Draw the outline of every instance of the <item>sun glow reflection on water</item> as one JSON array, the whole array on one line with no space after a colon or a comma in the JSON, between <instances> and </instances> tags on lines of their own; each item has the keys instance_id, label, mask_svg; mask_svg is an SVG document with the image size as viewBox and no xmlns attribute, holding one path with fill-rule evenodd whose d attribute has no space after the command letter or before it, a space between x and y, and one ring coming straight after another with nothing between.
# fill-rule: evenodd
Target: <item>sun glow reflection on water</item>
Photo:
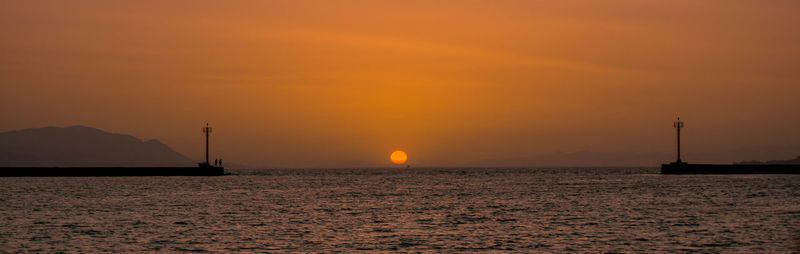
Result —
<instances>
[{"instance_id":1,"label":"sun glow reflection on water","mask_svg":"<svg viewBox=\"0 0 800 254\"><path fill-rule=\"evenodd\" d=\"M241 171L246 175L216 177L0 178L0 215L0 249L11 251L51 252L140 251L341 251L345 252L475 250L606 252L611 251L791 252L797 246L800 206L796 201L800 191L800 176L791 175L709 176L662 176L654 169L439 169L288 170Z\"/></svg>"}]
</instances>

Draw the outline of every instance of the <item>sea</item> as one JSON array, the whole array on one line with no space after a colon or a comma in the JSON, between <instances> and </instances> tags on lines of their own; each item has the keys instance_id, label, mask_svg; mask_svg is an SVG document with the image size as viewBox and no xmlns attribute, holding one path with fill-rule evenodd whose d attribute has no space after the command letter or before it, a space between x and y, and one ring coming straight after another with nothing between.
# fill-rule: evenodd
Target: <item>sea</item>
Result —
<instances>
[{"instance_id":1,"label":"sea","mask_svg":"<svg viewBox=\"0 0 800 254\"><path fill-rule=\"evenodd\" d=\"M276 169L233 171L234 175L211 177L56 177L0 178L0 252L90 252L345 252L423 252L598 253L691 252L800 253L800 175L660 175L656 168L395 168L391 169Z\"/></svg>"}]
</instances>

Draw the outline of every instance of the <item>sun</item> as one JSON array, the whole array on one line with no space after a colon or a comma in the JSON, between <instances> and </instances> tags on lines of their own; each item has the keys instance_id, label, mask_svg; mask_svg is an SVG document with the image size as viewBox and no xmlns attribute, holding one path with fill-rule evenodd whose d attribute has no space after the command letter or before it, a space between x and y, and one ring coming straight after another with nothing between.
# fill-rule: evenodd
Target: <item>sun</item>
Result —
<instances>
[{"instance_id":1,"label":"sun","mask_svg":"<svg viewBox=\"0 0 800 254\"><path fill-rule=\"evenodd\" d=\"M399 150L395 150L390 156L390 160L394 163L397 164L402 164L406 162L407 160L407 154L403 151Z\"/></svg>"}]
</instances>

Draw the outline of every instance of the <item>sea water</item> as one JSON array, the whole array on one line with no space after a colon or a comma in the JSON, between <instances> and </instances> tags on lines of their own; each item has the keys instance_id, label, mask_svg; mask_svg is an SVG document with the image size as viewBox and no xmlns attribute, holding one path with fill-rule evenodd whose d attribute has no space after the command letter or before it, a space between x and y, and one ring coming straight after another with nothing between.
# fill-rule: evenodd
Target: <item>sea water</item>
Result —
<instances>
[{"instance_id":1,"label":"sea water","mask_svg":"<svg viewBox=\"0 0 800 254\"><path fill-rule=\"evenodd\" d=\"M250 252L406 252L497 251L520 252L658 252L663 251L738 252L800 252L800 175L659 175L656 168L464 169L430 169L283 169L240 171L235 175L216 177L82 177L0 178L0 250L11 252L143 252L147 251Z\"/></svg>"}]
</instances>

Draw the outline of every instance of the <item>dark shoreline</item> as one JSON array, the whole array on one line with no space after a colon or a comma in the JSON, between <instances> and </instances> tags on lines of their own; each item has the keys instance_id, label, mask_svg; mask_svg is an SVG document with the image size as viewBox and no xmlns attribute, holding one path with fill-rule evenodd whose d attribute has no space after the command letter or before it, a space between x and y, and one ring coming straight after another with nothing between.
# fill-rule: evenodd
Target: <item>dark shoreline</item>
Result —
<instances>
[{"instance_id":1,"label":"dark shoreline","mask_svg":"<svg viewBox=\"0 0 800 254\"><path fill-rule=\"evenodd\" d=\"M0 177L81 177L104 176L220 176L225 174L223 167L0 167Z\"/></svg>"},{"instance_id":2,"label":"dark shoreline","mask_svg":"<svg viewBox=\"0 0 800 254\"><path fill-rule=\"evenodd\" d=\"M681 162L672 162L674 163L664 164L661 165L661 174L800 174L800 165L784 164L692 164Z\"/></svg>"}]
</instances>

